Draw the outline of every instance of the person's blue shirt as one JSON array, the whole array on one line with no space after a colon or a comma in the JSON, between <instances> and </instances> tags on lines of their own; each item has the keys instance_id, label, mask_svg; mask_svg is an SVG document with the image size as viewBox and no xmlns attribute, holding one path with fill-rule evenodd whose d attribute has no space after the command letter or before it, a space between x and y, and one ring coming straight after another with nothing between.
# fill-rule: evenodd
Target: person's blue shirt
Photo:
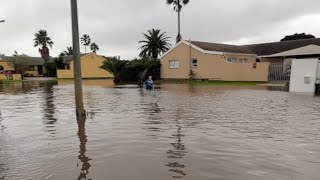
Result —
<instances>
[{"instance_id":1,"label":"person's blue shirt","mask_svg":"<svg viewBox=\"0 0 320 180\"><path fill-rule=\"evenodd\" d=\"M145 83L146 89L151 90L152 88L152 84L153 84L152 80L149 80L149 79L145 81Z\"/></svg>"}]
</instances>

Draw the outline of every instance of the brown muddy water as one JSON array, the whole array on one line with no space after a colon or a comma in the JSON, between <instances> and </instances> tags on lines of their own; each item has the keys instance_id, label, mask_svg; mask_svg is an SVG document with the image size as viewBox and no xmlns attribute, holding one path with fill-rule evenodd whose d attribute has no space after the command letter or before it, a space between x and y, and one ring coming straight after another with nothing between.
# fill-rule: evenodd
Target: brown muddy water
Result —
<instances>
[{"instance_id":1,"label":"brown muddy water","mask_svg":"<svg viewBox=\"0 0 320 180\"><path fill-rule=\"evenodd\" d=\"M70 81L50 82L25 82L0 87L0 179L12 179L89 180L165 180L169 179L196 180L320 180L320 98L309 96L292 94L285 92L267 90L263 87L251 87L191 86L184 84L165 84L155 91L147 91L130 86L113 87L111 81L84 81L84 99L88 116L85 123L78 123L74 111L73 85Z\"/></svg>"}]
</instances>

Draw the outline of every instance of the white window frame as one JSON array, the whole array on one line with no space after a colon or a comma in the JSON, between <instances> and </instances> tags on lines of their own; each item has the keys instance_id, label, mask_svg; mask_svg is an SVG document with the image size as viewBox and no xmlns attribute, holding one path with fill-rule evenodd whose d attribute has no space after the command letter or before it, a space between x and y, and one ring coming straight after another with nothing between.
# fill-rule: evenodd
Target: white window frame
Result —
<instances>
[{"instance_id":1,"label":"white window frame","mask_svg":"<svg viewBox=\"0 0 320 180\"><path fill-rule=\"evenodd\" d=\"M245 58L241 58L243 59L239 59L239 63L247 63L247 59Z\"/></svg>"},{"instance_id":2,"label":"white window frame","mask_svg":"<svg viewBox=\"0 0 320 180\"><path fill-rule=\"evenodd\" d=\"M237 62L237 58L228 58L227 61L231 63L236 63Z\"/></svg>"},{"instance_id":3,"label":"white window frame","mask_svg":"<svg viewBox=\"0 0 320 180\"><path fill-rule=\"evenodd\" d=\"M191 63L191 67L193 68L197 68L198 66L198 59L196 58L192 58ZM196 63L193 62L195 59Z\"/></svg>"},{"instance_id":4,"label":"white window frame","mask_svg":"<svg viewBox=\"0 0 320 180\"><path fill-rule=\"evenodd\" d=\"M180 68L180 64L179 60L169 60L169 69L179 69Z\"/></svg>"}]
</instances>

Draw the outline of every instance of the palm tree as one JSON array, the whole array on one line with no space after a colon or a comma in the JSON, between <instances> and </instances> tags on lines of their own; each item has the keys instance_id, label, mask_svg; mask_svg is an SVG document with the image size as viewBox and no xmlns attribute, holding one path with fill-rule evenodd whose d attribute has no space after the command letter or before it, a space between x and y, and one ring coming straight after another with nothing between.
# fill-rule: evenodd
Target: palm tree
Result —
<instances>
[{"instance_id":1,"label":"palm tree","mask_svg":"<svg viewBox=\"0 0 320 180\"><path fill-rule=\"evenodd\" d=\"M67 50L64 50L62 53L65 55L73 55L73 48L71 47L67 47Z\"/></svg>"},{"instance_id":2,"label":"palm tree","mask_svg":"<svg viewBox=\"0 0 320 180\"><path fill-rule=\"evenodd\" d=\"M169 38L164 31L162 34L159 29L151 29L153 30L148 30L148 34L143 33L143 37L146 39L138 42L144 44L140 47L141 51L139 55L141 57L153 57L151 58L156 59L158 58L158 56L167 51L170 49L171 45L169 42Z\"/></svg>"},{"instance_id":3,"label":"palm tree","mask_svg":"<svg viewBox=\"0 0 320 180\"><path fill-rule=\"evenodd\" d=\"M95 53L99 50L99 47L95 42L90 45L90 49Z\"/></svg>"},{"instance_id":4,"label":"palm tree","mask_svg":"<svg viewBox=\"0 0 320 180\"><path fill-rule=\"evenodd\" d=\"M34 42L34 46L37 47L37 46L41 46L41 48L39 48L39 52L40 52L42 57L45 61L46 62L48 61L50 56L49 55L49 50L48 45L51 49L53 44L54 44L50 37L48 37L47 32L46 30L41 30L36 33L35 35Z\"/></svg>"},{"instance_id":5,"label":"palm tree","mask_svg":"<svg viewBox=\"0 0 320 180\"><path fill-rule=\"evenodd\" d=\"M126 64L127 66L127 61L123 61L116 57L111 57L104 61L103 64L100 68L101 68L105 70L114 75L114 82L117 83L121 82L121 74L125 68Z\"/></svg>"},{"instance_id":6,"label":"palm tree","mask_svg":"<svg viewBox=\"0 0 320 180\"><path fill-rule=\"evenodd\" d=\"M87 51L87 46L90 46L91 42L91 39L89 35L85 34L79 39L81 39L81 43L85 46L85 54Z\"/></svg>"},{"instance_id":7,"label":"palm tree","mask_svg":"<svg viewBox=\"0 0 320 180\"><path fill-rule=\"evenodd\" d=\"M180 33L180 14L182 7L188 4L190 0L167 0L167 4L169 5L173 5L174 7L174 12L175 10L178 14L178 34L176 39L176 43L180 42L182 39L182 37Z\"/></svg>"}]
</instances>

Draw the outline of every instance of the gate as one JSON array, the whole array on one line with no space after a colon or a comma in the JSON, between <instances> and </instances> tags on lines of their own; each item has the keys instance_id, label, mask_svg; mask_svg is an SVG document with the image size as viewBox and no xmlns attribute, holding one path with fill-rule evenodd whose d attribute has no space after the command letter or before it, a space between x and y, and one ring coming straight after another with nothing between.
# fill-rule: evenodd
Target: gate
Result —
<instances>
[{"instance_id":1,"label":"gate","mask_svg":"<svg viewBox=\"0 0 320 180\"><path fill-rule=\"evenodd\" d=\"M269 72L268 81L269 83L280 84L286 84L290 82L291 66L291 64L285 64L281 62L282 63L271 63L269 68Z\"/></svg>"}]
</instances>

